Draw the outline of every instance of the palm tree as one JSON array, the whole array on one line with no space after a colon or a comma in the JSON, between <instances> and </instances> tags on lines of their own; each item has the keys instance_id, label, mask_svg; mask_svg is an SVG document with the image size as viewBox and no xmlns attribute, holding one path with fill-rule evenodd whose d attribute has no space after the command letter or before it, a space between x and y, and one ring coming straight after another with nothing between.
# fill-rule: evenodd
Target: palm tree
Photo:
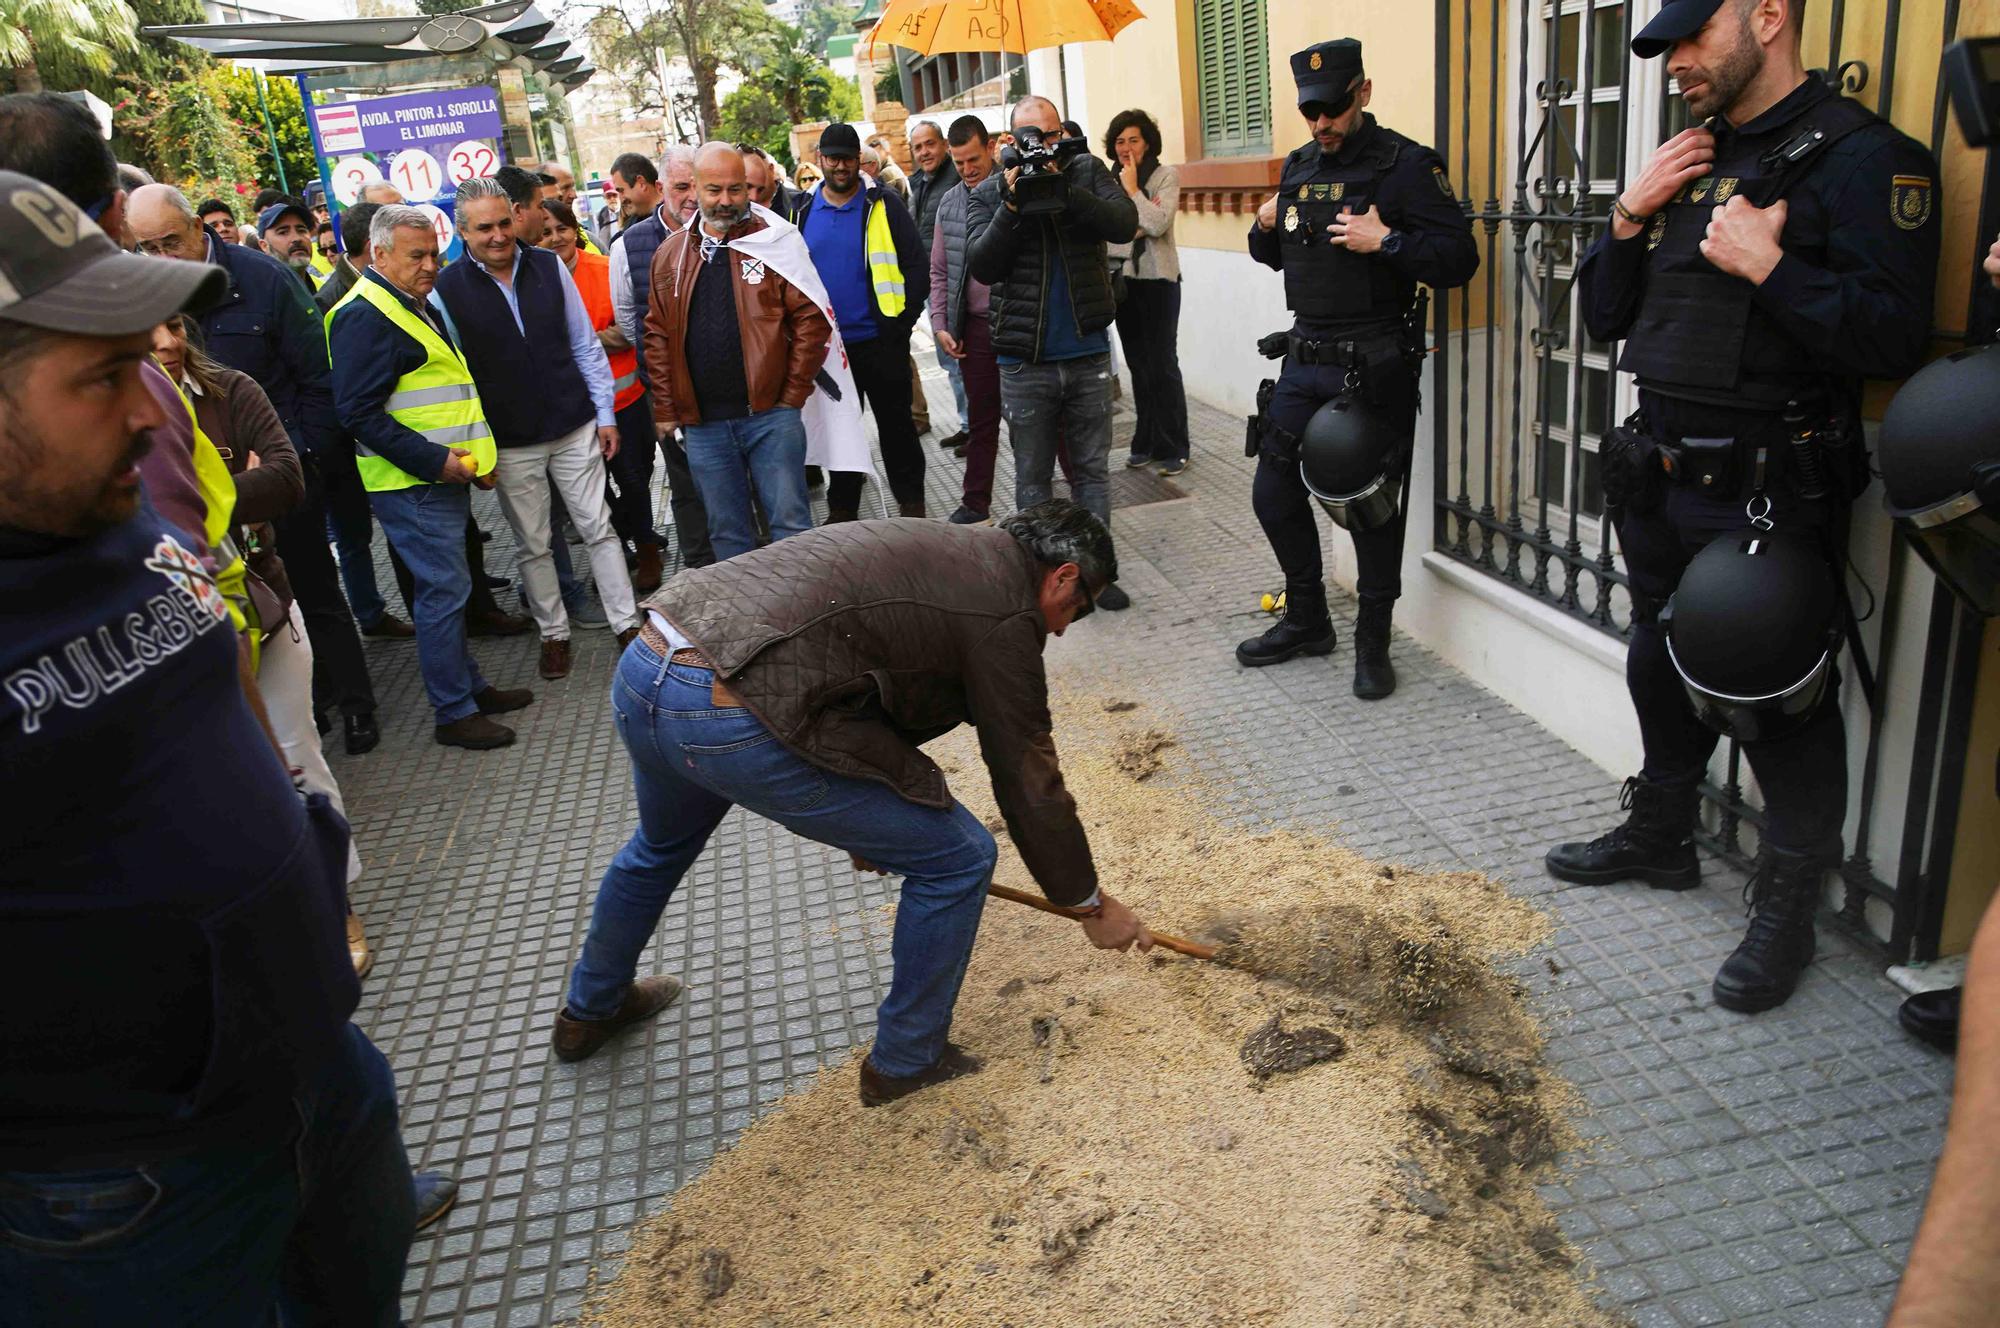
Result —
<instances>
[{"instance_id":1,"label":"palm tree","mask_svg":"<svg viewBox=\"0 0 2000 1328\"><path fill-rule=\"evenodd\" d=\"M0 68L11 69L16 90L35 93L44 89L37 53L58 51L77 64L98 73L110 75L118 54L136 52L139 43L132 9L118 0L0 0Z\"/></svg>"}]
</instances>

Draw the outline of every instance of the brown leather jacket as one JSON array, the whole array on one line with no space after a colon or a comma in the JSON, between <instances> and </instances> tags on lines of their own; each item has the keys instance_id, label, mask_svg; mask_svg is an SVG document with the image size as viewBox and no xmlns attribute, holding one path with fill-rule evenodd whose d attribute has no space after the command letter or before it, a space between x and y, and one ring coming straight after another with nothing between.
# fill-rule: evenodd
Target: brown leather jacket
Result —
<instances>
[{"instance_id":1,"label":"brown leather jacket","mask_svg":"<svg viewBox=\"0 0 2000 1328\"><path fill-rule=\"evenodd\" d=\"M730 265L751 413L759 413L777 406L800 408L807 402L826 354L832 331L823 311L803 293L768 268L754 285L743 280L743 256L733 253L724 258ZM655 422L664 430L701 423L696 396L689 383L685 351L689 304L700 263L700 226L690 226L670 234L653 255L648 309L644 318L643 349L650 381ZM752 216L731 231L731 238L764 229L766 224Z\"/></svg>"},{"instance_id":2,"label":"brown leather jacket","mask_svg":"<svg viewBox=\"0 0 2000 1328\"><path fill-rule=\"evenodd\" d=\"M839 775L884 782L912 803L943 809L953 802L943 772L918 746L966 722L974 725L999 807L1023 861L1051 902L1076 905L1098 885L1087 838L1058 766L1042 658L1046 632L1037 603L1038 567L1012 536L998 529L890 519L822 527L699 570L683 572L647 602L704 652L744 705L785 745L808 762Z\"/></svg>"}]
</instances>

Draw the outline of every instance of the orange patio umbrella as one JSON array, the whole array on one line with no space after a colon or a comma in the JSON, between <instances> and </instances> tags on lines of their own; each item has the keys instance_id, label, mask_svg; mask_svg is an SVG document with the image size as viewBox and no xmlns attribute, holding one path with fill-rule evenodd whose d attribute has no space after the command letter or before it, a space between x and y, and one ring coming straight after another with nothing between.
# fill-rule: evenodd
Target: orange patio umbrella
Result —
<instances>
[{"instance_id":1,"label":"orange patio umbrella","mask_svg":"<svg viewBox=\"0 0 2000 1328\"><path fill-rule=\"evenodd\" d=\"M865 43L871 47L881 41L920 53L994 51L1026 55L1028 51L1075 42L1110 40L1125 27L1144 16L1130 0L889 0Z\"/></svg>"}]
</instances>

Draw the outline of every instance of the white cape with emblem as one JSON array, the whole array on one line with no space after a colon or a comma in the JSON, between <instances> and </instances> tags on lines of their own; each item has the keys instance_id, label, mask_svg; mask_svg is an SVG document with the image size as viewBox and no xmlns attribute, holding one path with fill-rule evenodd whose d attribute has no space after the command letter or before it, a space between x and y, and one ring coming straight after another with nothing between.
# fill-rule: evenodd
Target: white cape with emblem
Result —
<instances>
[{"instance_id":1,"label":"white cape with emblem","mask_svg":"<svg viewBox=\"0 0 2000 1328\"><path fill-rule=\"evenodd\" d=\"M859 396L851 373L839 327L826 292L800 231L778 214L752 202L750 211L765 224L763 229L728 240L725 245L738 255L745 281L761 280L761 264L807 295L825 315L832 330L825 361L813 393L801 411L807 438L807 463L829 470L874 474L869 446L863 430Z\"/></svg>"}]
</instances>

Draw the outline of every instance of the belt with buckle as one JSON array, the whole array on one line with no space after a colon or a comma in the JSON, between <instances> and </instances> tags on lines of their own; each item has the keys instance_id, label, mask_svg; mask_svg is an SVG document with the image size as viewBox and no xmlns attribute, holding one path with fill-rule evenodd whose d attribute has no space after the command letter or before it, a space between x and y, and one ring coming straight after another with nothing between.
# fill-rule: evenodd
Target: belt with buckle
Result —
<instances>
[{"instance_id":1,"label":"belt with buckle","mask_svg":"<svg viewBox=\"0 0 2000 1328\"><path fill-rule=\"evenodd\" d=\"M744 708L741 700L724 683L720 672L698 647L673 648L649 616L641 628L640 638L662 658L673 664L709 670L712 674L711 699L716 706L727 708Z\"/></svg>"}]
</instances>

